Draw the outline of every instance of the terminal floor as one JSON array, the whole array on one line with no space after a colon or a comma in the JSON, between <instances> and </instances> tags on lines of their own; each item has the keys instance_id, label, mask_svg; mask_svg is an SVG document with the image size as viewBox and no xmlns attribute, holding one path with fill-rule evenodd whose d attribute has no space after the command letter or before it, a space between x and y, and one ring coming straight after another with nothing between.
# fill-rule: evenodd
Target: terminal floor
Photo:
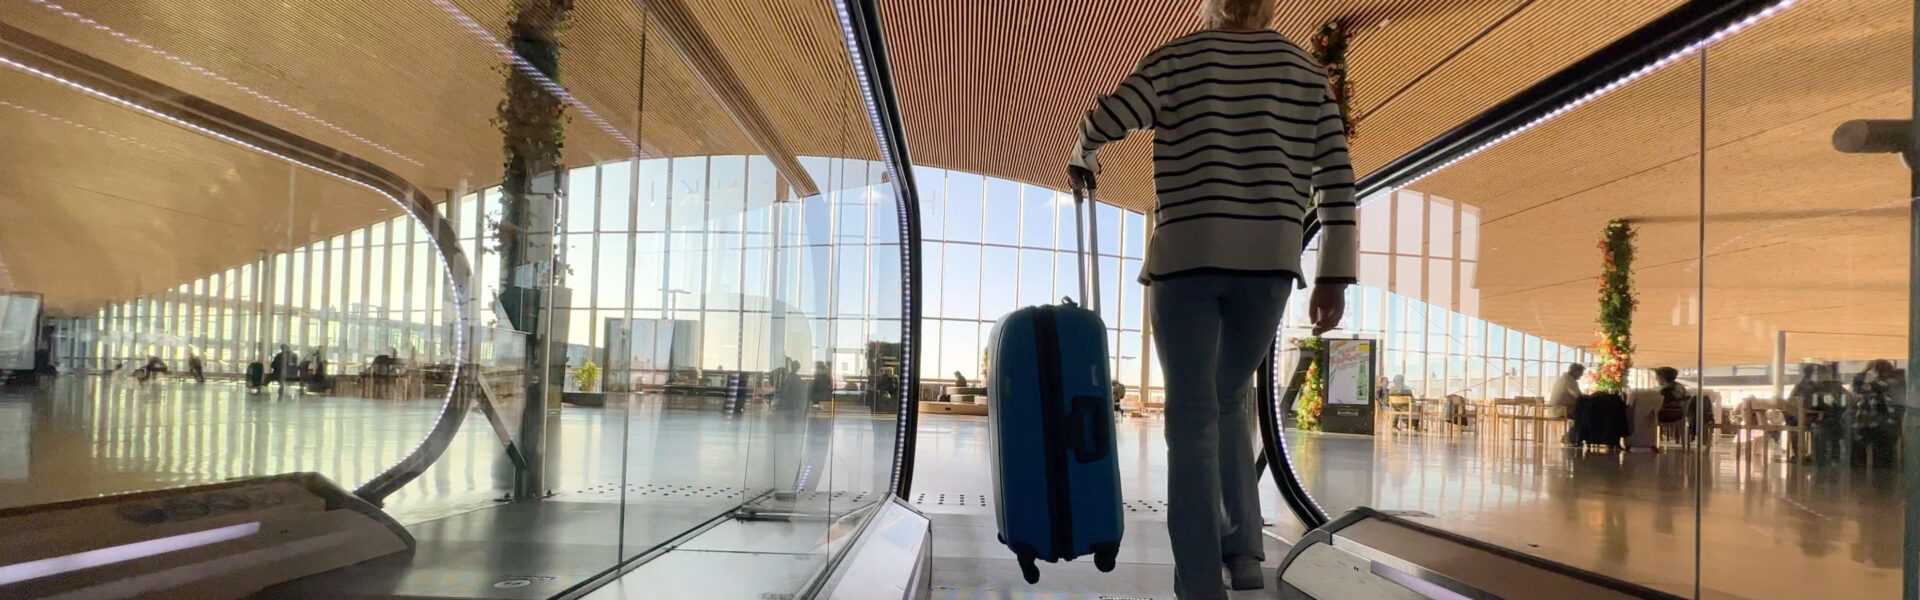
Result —
<instances>
[{"instance_id":1,"label":"terminal floor","mask_svg":"<svg viewBox=\"0 0 1920 600\"><path fill-rule=\"evenodd\" d=\"M1791 464L1760 446L1743 458L1726 439L1707 451L1671 449L1658 454L1580 451L1511 440L1485 444L1470 436L1389 435L1366 437L1289 431L1288 446L1300 474L1327 511L1334 513L1362 504L1410 515L1416 520L1546 558L1692 598L1698 567L1701 598L1818 598L1837 600L1898 597L1904 510L1898 474L1862 469ZM991 505L986 423L982 417L924 416L919 437L915 498L942 523L941 513L965 513L941 505ZM1164 528L1165 470L1162 422L1155 418L1127 418L1117 427L1130 528ZM1262 493L1276 535L1293 540L1299 527L1279 506L1272 485ZM974 566L936 560L936 584L970 584ZM961 552L995 553L990 530L974 533L961 529ZM1081 577L1091 573L1091 564L1064 569ZM1700 539L1701 560L1695 560L1695 538ZM961 519L946 519L968 527L980 525ZM1281 557L1269 551L1270 568ZM1704 512L1695 512L1696 494Z\"/></svg>"},{"instance_id":2,"label":"terminal floor","mask_svg":"<svg viewBox=\"0 0 1920 600\"><path fill-rule=\"evenodd\" d=\"M1288 444L1303 478L1330 513L1363 503L1554 560L1691 597L1697 568L1702 598L1882 598L1899 596L1904 505L1897 473L1842 467L1814 467L1778 461L1778 453L1741 458L1725 440L1710 450L1637 454L1586 453L1524 442L1404 434L1363 437L1291 433ZM66 377L40 390L0 390L0 507L299 470L320 471L351 487L411 450L438 415L439 402L246 393L238 384L102 382L97 378ZM645 550L675 529L662 519L699 523L737 505L762 476L750 465L769 462L756 435L711 412L653 407L613 409L565 408L554 422L554 501L624 504L628 525L650 524L598 542L610 562ZM1093 590L1078 586L1139 580L1125 587L1163 598L1165 473L1161 423L1155 418L1127 418L1118 427L1129 519L1129 567L1103 576L1081 562L1045 566L1041 588L1025 588L1005 551L992 542L989 448L984 418L925 415L920 426L914 498L936 520L936 582L952 597L1034 597L1037 590ZM443 460L390 500L389 509L405 522L418 523L495 505L504 488L498 445L483 417L471 414ZM884 484L892 422L862 415L833 418L832 492L847 492L847 502ZM1281 538L1298 533L1267 485L1266 502Z\"/></svg>"}]
</instances>

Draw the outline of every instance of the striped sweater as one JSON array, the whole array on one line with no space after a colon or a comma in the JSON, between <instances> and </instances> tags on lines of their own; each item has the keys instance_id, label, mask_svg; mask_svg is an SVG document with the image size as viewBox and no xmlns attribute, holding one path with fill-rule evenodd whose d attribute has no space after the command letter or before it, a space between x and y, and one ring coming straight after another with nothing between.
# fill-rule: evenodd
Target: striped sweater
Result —
<instances>
[{"instance_id":1,"label":"striped sweater","mask_svg":"<svg viewBox=\"0 0 1920 600\"><path fill-rule=\"evenodd\" d=\"M1137 71L1123 80L1112 94L1101 96L1080 124L1080 139L1069 162L1099 173L1097 150L1134 130L1153 129L1156 197L1155 230L1140 277L1143 283L1199 273L1291 276L1299 282L1306 224L1317 221L1324 232L1317 258L1316 283L1354 283L1356 254L1353 179L1343 121L1329 93L1324 72L1306 52L1277 32L1206 30L1171 41L1143 59Z\"/></svg>"}]
</instances>

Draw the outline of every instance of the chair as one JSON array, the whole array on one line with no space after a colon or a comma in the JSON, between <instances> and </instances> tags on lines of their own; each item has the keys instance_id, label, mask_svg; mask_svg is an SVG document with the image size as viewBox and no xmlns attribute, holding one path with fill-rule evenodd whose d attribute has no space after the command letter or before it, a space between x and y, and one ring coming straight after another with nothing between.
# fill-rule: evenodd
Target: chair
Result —
<instances>
[{"instance_id":1,"label":"chair","mask_svg":"<svg viewBox=\"0 0 1920 600\"><path fill-rule=\"evenodd\" d=\"M1627 442L1629 448L1641 448L1658 449L1659 443L1657 416L1658 410L1663 400L1658 390L1640 389L1630 391L1628 395L1629 412L1633 430Z\"/></svg>"},{"instance_id":2,"label":"chair","mask_svg":"<svg viewBox=\"0 0 1920 600\"><path fill-rule=\"evenodd\" d=\"M373 382L373 390L376 395L385 396L395 391L395 385L403 373L403 369L398 360L388 355L375 356L366 374Z\"/></svg>"},{"instance_id":3,"label":"chair","mask_svg":"<svg viewBox=\"0 0 1920 600\"><path fill-rule=\"evenodd\" d=\"M1412 424L1420 417L1417 413L1414 399L1411 395L1403 394L1390 394L1385 397L1383 406L1378 418L1386 419L1390 429L1399 429L1403 427L1402 422Z\"/></svg>"},{"instance_id":4,"label":"chair","mask_svg":"<svg viewBox=\"0 0 1920 600\"><path fill-rule=\"evenodd\" d=\"M1517 424L1513 429L1513 440L1517 441L1526 440L1539 442L1544 440L1546 422L1550 420L1563 420L1559 418L1550 418L1545 415L1545 403L1542 397L1523 397L1512 398L1507 404L1513 411L1509 418ZM1521 437L1522 430L1518 423L1527 423L1532 426L1526 429L1532 433L1531 437Z\"/></svg>"}]
</instances>

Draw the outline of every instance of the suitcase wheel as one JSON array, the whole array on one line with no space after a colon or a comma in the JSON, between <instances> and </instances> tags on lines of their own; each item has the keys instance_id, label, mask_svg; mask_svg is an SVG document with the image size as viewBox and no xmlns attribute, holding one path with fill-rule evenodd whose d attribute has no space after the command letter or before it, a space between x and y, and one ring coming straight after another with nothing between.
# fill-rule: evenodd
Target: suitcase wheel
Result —
<instances>
[{"instance_id":1,"label":"suitcase wheel","mask_svg":"<svg viewBox=\"0 0 1920 600\"><path fill-rule=\"evenodd\" d=\"M1022 553L1018 558L1019 564L1024 580L1030 584L1036 584L1039 580L1039 570L1036 564L1034 556Z\"/></svg>"},{"instance_id":2,"label":"suitcase wheel","mask_svg":"<svg viewBox=\"0 0 1920 600\"><path fill-rule=\"evenodd\" d=\"M1117 548L1104 548L1095 552L1094 556L1096 568L1101 572L1112 572L1116 565L1117 553Z\"/></svg>"}]
</instances>

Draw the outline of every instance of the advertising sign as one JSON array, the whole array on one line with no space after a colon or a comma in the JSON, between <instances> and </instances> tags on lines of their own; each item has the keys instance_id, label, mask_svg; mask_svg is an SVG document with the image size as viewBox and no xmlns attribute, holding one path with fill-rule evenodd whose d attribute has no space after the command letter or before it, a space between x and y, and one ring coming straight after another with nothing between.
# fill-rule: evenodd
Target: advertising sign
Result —
<instances>
[{"instance_id":1,"label":"advertising sign","mask_svg":"<svg viewBox=\"0 0 1920 600\"><path fill-rule=\"evenodd\" d=\"M1373 340L1331 339L1327 341L1329 370L1326 389L1326 400L1328 405L1367 405L1372 397L1368 390L1372 384Z\"/></svg>"},{"instance_id":2,"label":"advertising sign","mask_svg":"<svg viewBox=\"0 0 1920 600\"><path fill-rule=\"evenodd\" d=\"M41 298L37 295L13 293L0 293L0 370L29 370L34 367L35 343L35 333L40 313Z\"/></svg>"}]
</instances>

